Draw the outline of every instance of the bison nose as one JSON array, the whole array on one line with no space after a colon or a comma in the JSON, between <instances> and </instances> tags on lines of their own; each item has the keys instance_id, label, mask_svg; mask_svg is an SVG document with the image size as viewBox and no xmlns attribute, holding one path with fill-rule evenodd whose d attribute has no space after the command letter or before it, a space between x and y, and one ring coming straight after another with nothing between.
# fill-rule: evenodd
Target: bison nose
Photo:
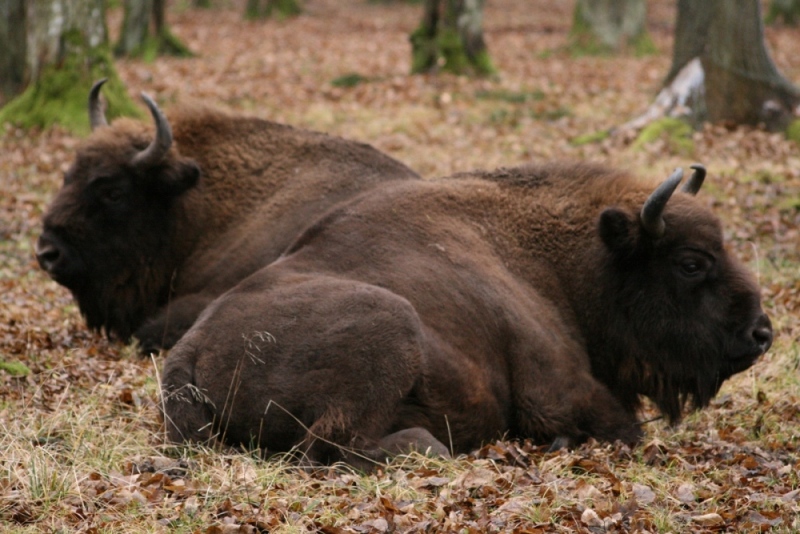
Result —
<instances>
[{"instance_id":1,"label":"bison nose","mask_svg":"<svg viewBox=\"0 0 800 534\"><path fill-rule=\"evenodd\" d=\"M35 253L39 264L45 271L49 272L53 271L55 267L58 263L62 255L61 251L56 244L52 242L43 235L37 241L35 249Z\"/></svg>"},{"instance_id":2,"label":"bison nose","mask_svg":"<svg viewBox=\"0 0 800 534\"><path fill-rule=\"evenodd\" d=\"M752 338L759 347L763 353L769 349L772 343L773 337L773 332L770 320L766 314L762 314L756 322L751 332Z\"/></svg>"}]
</instances>

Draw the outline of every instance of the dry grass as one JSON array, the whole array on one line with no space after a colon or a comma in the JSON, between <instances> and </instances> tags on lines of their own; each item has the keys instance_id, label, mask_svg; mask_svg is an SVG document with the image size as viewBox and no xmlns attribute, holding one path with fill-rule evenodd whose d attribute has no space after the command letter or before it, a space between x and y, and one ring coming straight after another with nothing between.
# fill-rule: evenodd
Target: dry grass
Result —
<instances>
[{"instance_id":1,"label":"dry grass","mask_svg":"<svg viewBox=\"0 0 800 534\"><path fill-rule=\"evenodd\" d=\"M25 133L7 127L0 139L0 362L14 364L0 371L0 532L380 532L678 532L799 531L800 337L800 149L780 136L753 129L710 126L693 136L694 149L687 154L664 138L637 150L621 137L576 147L569 141L583 134L606 130L636 115L648 105L669 65L673 2L651 0L649 26L660 53L649 57L572 58L565 53L572 3L495 1L486 8L486 39L501 77L489 80L407 75L411 61L407 36L419 20L419 5L372 4L359 0L312 0L305 16L285 22L243 23L241 1L203 13L176 2L169 15L174 29L200 56L191 60L122 61L117 65L132 94L145 90L165 104L190 99L369 142L431 177L458 171L555 158L592 159L663 177L675 167L701 161L711 170L703 193L724 220L731 245L758 272L777 335L773 349L753 368L727 383L711 407L671 429L659 421L648 424L645 443L633 451L621 446L589 444L574 451L549 453L528 443L492 443L470 456L447 461L414 456L400 459L366 477L342 467L306 474L279 460L261 461L246 453L166 445L158 419L157 371L164 357L141 361L133 351L87 332L68 293L38 271L31 251L43 209L60 184L60 174L71 160L77 140L61 131ZM800 56L794 53L800 30L774 27L766 35L777 65L790 80L800 80ZM331 80L356 72L369 80L350 88L332 86Z\"/></svg>"}]
</instances>

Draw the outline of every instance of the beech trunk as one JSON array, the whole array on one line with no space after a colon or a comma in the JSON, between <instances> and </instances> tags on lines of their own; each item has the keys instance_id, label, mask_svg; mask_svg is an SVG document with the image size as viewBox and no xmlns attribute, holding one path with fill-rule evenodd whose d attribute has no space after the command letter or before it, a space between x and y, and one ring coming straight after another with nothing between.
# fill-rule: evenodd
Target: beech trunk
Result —
<instances>
[{"instance_id":1,"label":"beech trunk","mask_svg":"<svg viewBox=\"0 0 800 534\"><path fill-rule=\"evenodd\" d=\"M784 130L795 117L800 100L800 90L781 75L771 58L766 47L759 0L679 0L672 64L662 89L655 102L645 113L623 126L621 130L640 128L651 121L664 116L685 118L696 126L705 121L755 125L762 124L771 131Z\"/></svg>"}]
</instances>

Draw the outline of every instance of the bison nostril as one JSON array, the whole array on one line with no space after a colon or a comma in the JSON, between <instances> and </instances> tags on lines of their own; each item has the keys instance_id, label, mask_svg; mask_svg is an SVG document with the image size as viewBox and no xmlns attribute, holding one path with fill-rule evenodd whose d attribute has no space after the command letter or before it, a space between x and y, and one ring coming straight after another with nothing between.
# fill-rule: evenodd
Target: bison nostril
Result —
<instances>
[{"instance_id":1,"label":"bison nostril","mask_svg":"<svg viewBox=\"0 0 800 534\"><path fill-rule=\"evenodd\" d=\"M47 244L45 245L38 245L36 251L36 257L41 267L48 272L52 270L53 266L57 263L61 256L61 251L55 246L51 244Z\"/></svg>"},{"instance_id":2,"label":"bison nostril","mask_svg":"<svg viewBox=\"0 0 800 534\"><path fill-rule=\"evenodd\" d=\"M772 342L772 332L771 328L767 327L761 327L754 329L752 335L754 339L763 349L765 351L768 349Z\"/></svg>"},{"instance_id":3,"label":"bison nostril","mask_svg":"<svg viewBox=\"0 0 800 534\"><path fill-rule=\"evenodd\" d=\"M763 315L757 322L751 333L753 339L764 352L771 346L773 339L773 333L771 323L766 315Z\"/></svg>"}]
</instances>

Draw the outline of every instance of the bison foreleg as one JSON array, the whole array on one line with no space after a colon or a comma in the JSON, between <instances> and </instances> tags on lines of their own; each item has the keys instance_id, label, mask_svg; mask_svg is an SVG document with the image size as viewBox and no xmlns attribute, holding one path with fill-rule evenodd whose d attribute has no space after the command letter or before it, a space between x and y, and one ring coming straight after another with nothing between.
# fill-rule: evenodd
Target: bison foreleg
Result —
<instances>
[{"instance_id":1,"label":"bison foreleg","mask_svg":"<svg viewBox=\"0 0 800 534\"><path fill-rule=\"evenodd\" d=\"M195 361L187 359L167 360L163 370L161 395L163 413L168 439L173 442L190 442L209 443L214 439L213 430L213 417L214 409L213 404L203 391L195 385L193 368Z\"/></svg>"},{"instance_id":2,"label":"bison foreleg","mask_svg":"<svg viewBox=\"0 0 800 534\"><path fill-rule=\"evenodd\" d=\"M419 427L415 427L398 431L386 436L379 441L377 448L378 454L382 454L386 458L398 455L416 452L429 456L438 456L446 458L451 457L449 449L442 442L437 439L426 429Z\"/></svg>"},{"instance_id":3,"label":"bison foreleg","mask_svg":"<svg viewBox=\"0 0 800 534\"><path fill-rule=\"evenodd\" d=\"M316 436L313 427L309 432L307 439L295 450L302 451L300 464L307 467L312 467L327 463L334 459L341 460L358 469L368 472L396 456L416 452L432 457L450 458L451 454L447 447L437 439L426 429L419 427L415 427L401 430L383 437L374 447L369 447L357 440L353 440L353 445L349 447L342 446Z\"/></svg>"},{"instance_id":4,"label":"bison foreleg","mask_svg":"<svg viewBox=\"0 0 800 534\"><path fill-rule=\"evenodd\" d=\"M149 319L133 334L139 342L140 351L144 354L155 353L162 349L171 349L183 335L194 323L200 314L213 299L210 295L194 294L176 299L160 309L156 315Z\"/></svg>"}]
</instances>

